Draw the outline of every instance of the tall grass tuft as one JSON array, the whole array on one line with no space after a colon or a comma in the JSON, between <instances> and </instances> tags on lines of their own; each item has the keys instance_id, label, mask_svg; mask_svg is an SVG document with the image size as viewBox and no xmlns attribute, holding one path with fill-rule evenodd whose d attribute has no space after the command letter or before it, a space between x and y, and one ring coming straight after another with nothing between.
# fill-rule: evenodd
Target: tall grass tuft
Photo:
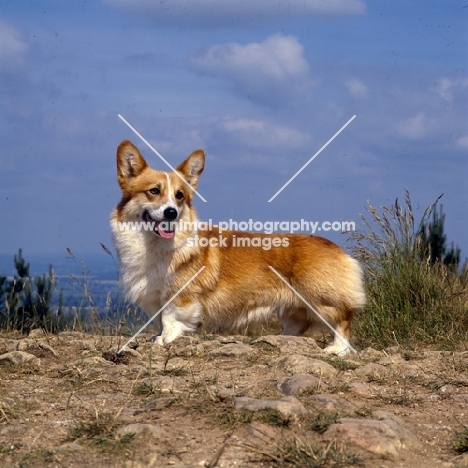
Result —
<instances>
[{"instance_id":1,"label":"tall grass tuft","mask_svg":"<svg viewBox=\"0 0 468 468\"><path fill-rule=\"evenodd\" d=\"M354 245L351 249L353 256L361 262L364 268L367 293L367 306L354 323L355 338L360 346L383 347L396 344L409 347L421 344L431 344L443 348L454 347L468 340L468 270L465 263L462 273L440 261L431 261L430 245L424 242L425 227L440 197L425 210L420 221L416 224L409 193L405 191L405 205L401 207L398 198L392 206L384 206L379 210L368 201L368 216L361 215L365 230L354 232L349 236Z\"/></svg>"}]
</instances>

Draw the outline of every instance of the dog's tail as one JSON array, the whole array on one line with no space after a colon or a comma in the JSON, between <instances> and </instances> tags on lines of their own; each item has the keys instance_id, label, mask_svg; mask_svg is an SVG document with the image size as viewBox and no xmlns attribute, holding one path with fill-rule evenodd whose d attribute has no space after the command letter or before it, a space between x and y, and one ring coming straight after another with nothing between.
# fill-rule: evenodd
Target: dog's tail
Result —
<instances>
[{"instance_id":1,"label":"dog's tail","mask_svg":"<svg viewBox=\"0 0 468 468\"><path fill-rule=\"evenodd\" d=\"M346 308L350 310L357 311L364 308L366 301L366 295L364 287L364 276L362 268L358 261L347 255L346 255L344 259L345 264L344 265L342 283L342 298Z\"/></svg>"}]
</instances>

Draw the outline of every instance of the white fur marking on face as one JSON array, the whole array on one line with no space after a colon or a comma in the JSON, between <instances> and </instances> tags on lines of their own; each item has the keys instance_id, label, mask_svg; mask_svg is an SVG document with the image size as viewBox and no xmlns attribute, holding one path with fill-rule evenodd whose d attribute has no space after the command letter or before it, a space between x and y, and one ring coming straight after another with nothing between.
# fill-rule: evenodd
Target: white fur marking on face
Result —
<instances>
[{"instance_id":1,"label":"white fur marking on face","mask_svg":"<svg viewBox=\"0 0 468 468\"><path fill-rule=\"evenodd\" d=\"M168 198L170 202L174 202L175 204L175 200L173 199L172 186L171 188L170 178L168 173L165 173L166 178L167 180L167 184Z\"/></svg>"},{"instance_id":2,"label":"white fur marking on face","mask_svg":"<svg viewBox=\"0 0 468 468\"><path fill-rule=\"evenodd\" d=\"M156 220L162 220L164 217L164 212L168 207L176 208L176 203L172 189L170 178L168 173L165 172L164 175L166 176L167 184L167 195L166 202L161 205L148 207L149 214Z\"/></svg>"}]
</instances>

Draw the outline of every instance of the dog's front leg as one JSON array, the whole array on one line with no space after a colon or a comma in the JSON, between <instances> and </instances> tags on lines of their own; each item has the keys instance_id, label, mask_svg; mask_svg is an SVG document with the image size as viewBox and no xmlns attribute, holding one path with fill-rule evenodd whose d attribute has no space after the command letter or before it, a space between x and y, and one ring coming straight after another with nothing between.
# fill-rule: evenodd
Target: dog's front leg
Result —
<instances>
[{"instance_id":1,"label":"dog's front leg","mask_svg":"<svg viewBox=\"0 0 468 468\"><path fill-rule=\"evenodd\" d=\"M194 332L198 327L201 320L201 305L198 303L194 303L188 306L179 307L173 304L168 305L160 314L160 325L158 334L150 338L150 340L161 346L166 345L188 332Z\"/></svg>"}]
</instances>

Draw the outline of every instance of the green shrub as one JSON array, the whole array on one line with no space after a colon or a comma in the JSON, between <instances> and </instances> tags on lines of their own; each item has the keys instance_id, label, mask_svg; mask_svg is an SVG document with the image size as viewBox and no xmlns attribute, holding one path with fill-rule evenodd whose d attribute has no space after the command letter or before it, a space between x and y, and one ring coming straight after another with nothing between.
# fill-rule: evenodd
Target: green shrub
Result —
<instances>
[{"instance_id":1,"label":"green shrub","mask_svg":"<svg viewBox=\"0 0 468 468\"><path fill-rule=\"evenodd\" d=\"M55 314L52 304L52 298L55 288L55 279L52 266L49 266L49 271L41 276L30 277L30 266L23 258L21 248L14 257L14 262L17 274L11 279L4 277L0 277L0 329L9 330L18 330L27 334L32 328L41 328L50 332L55 332L65 325L60 298L58 308Z\"/></svg>"},{"instance_id":2,"label":"green shrub","mask_svg":"<svg viewBox=\"0 0 468 468\"><path fill-rule=\"evenodd\" d=\"M462 273L458 271L459 250L453 249L449 252L458 256L457 261L443 262L448 258L440 243L438 254L434 255L429 218L440 198L426 209L419 223L415 223L409 194L406 190L404 208L396 200L393 206L384 206L379 210L369 202L367 210L370 216L361 215L365 231L351 233L350 240L354 242L351 252L364 266L367 294L367 307L355 320L354 331L359 345L366 346L384 347L393 344L409 346L419 343L436 344L443 347L456 345L468 339L468 277L466 263ZM443 217L441 213L437 229L442 233Z\"/></svg>"}]
</instances>

